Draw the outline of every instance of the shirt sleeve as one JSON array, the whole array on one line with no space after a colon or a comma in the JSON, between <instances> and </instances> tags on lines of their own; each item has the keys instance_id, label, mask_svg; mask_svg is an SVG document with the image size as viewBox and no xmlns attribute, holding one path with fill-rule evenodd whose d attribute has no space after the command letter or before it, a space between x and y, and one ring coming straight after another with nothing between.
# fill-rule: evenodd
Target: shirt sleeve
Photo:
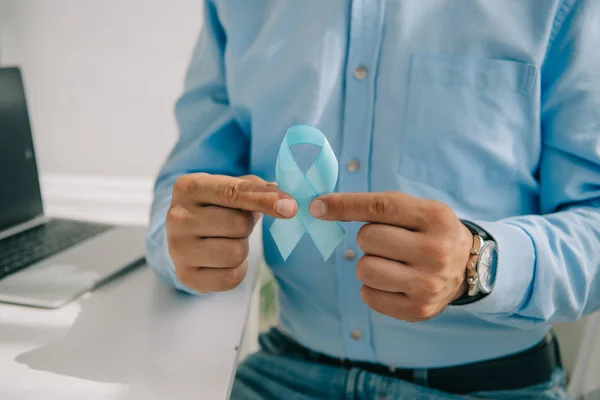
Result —
<instances>
[{"instance_id":1,"label":"shirt sleeve","mask_svg":"<svg viewBox=\"0 0 600 400\"><path fill-rule=\"evenodd\" d=\"M496 285L492 293L480 301L459 307L494 322L526 329L532 325L574 320L600 307L600 50L600 0L566 0L559 11L541 74L541 122L543 146L539 168L540 200L541 215L521 216L493 222L472 221L491 234L497 242L499 251Z\"/></svg>"},{"instance_id":2,"label":"shirt sleeve","mask_svg":"<svg viewBox=\"0 0 600 400\"><path fill-rule=\"evenodd\" d=\"M177 142L159 173L156 181L149 228L146 237L146 257L148 263L161 279L169 285L193 294L197 293L184 286L177 280L173 263L169 255L165 227L166 214L170 205L173 183L182 175L197 172L238 176L246 174L248 169L249 141L235 120L229 103L223 64L223 55L226 39L225 33L218 19L216 10L210 0L205 1L203 27L196 45L186 76L183 93L175 105L175 115L179 130L179 137Z\"/></svg>"}]
</instances>

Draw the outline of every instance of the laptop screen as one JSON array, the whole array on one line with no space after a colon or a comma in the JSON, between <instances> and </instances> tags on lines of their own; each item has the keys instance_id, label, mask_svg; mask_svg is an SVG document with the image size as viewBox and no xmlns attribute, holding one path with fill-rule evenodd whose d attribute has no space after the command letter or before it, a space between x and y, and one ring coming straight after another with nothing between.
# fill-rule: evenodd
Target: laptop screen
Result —
<instances>
[{"instance_id":1,"label":"laptop screen","mask_svg":"<svg viewBox=\"0 0 600 400\"><path fill-rule=\"evenodd\" d=\"M43 208L32 137L26 102L21 75L18 68L0 68L0 231L43 214Z\"/></svg>"}]
</instances>

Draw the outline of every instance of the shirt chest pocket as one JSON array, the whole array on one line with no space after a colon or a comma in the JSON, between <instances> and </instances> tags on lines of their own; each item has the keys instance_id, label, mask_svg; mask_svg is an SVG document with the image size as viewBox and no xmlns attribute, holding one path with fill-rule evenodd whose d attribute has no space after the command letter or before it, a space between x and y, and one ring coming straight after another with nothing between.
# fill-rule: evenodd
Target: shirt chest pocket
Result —
<instances>
[{"instance_id":1,"label":"shirt chest pocket","mask_svg":"<svg viewBox=\"0 0 600 400\"><path fill-rule=\"evenodd\" d=\"M411 62L410 79L401 143L399 172L402 176L457 196L471 195L473 191L493 183L499 184L513 182L527 152L525 148L529 146L527 137L533 137L532 129L539 125L533 111L533 93L536 86L536 68L531 64L506 60L448 56L432 56L414 55Z\"/></svg>"}]
</instances>

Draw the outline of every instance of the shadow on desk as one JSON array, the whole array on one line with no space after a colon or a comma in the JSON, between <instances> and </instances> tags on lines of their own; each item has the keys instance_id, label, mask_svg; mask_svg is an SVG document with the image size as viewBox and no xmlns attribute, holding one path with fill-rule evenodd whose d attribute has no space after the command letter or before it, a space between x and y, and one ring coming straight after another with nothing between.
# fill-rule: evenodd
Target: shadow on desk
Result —
<instances>
[{"instance_id":1,"label":"shadow on desk","mask_svg":"<svg viewBox=\"0 0 600 400\"><path fill-rule=\"evenodd\" d=\"M79 301L81 310L69 331L47 345L19 355L15 360L33 369L99 382L116 383L127 386L122 399L161 398L173 395L177 398L214 399L225 398L233 373L246 310L245 306L239 303L252 288L240 287L238 293L222 296L197 297L179 293L161 284L148 268L144 266L117 280L109 283L88 297ZM239 310L230 314L226 310Z\"/></svg>"}]
</instances>

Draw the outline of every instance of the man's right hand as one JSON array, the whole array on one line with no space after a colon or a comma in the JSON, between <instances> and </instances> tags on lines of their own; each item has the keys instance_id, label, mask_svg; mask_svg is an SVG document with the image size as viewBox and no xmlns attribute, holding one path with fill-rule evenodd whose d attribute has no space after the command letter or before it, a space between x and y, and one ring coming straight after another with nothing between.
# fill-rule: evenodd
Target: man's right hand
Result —
<instances>
[{"instance_id":1,"label":"man's right hand","mask_svg":"<svg viewBox=\"0 0 600 400\"><path fill-rule=\"evenodd\" d=\"M174 263L178 280L184 285L200 293L227 291L237 287L245 277L248 265L247 260L249 248L248 238L262 213L278 218L292 218L297 210L296 202L286 193L278 189L276 184L266 182L257 176L251 175L239 178L199 173L181 176L174 184L171 204L166 219L166 225L169 253Z\"/></svg>"}]
</instances>

